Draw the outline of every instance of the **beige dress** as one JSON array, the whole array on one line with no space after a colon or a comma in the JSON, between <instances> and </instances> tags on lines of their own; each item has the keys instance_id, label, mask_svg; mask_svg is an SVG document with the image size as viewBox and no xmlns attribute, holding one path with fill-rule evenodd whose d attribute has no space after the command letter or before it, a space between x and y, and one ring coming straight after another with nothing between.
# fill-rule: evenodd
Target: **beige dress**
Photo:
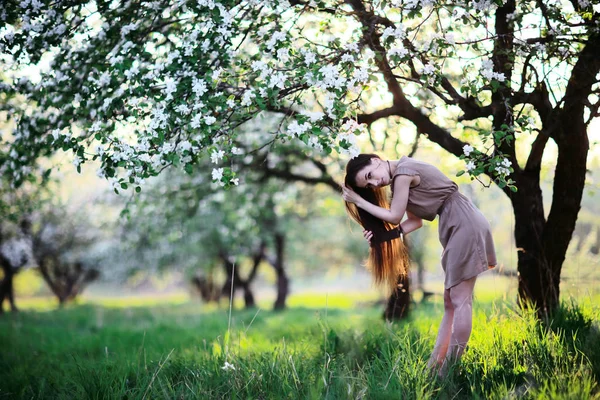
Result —
<instances>
[{"instance_id":1,"label":"beige dress","mask_svg":"<svg viewBox=\"0 0 600 400\"><path fill-rule=\"evenodd\" d=\"M399 161L394 177L400 175L420 175L420 184L409 189L407 210L420 218L431 221L439 214L439 240L443 247L441 262L445 273L445 289L448 289L487 270L497 264L493 241L489 222L470 200L458 191L458 186L432 165L403 156Z\"/></svg>"}]
</instances>

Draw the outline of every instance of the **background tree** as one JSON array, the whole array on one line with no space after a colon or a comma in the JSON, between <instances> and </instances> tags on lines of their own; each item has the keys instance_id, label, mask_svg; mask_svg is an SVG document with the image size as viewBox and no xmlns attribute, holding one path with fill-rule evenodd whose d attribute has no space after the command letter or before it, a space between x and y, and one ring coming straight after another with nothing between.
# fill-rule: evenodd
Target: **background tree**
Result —
<instances>
[{"instance_id":1,"label":"background tree","mask_svg":"<svg viewBox=\"0 0 600 400\"><path fill-rule=\"evenodd\" d=\"M101 161L100 175L112 180L115 190L123 190L161 172L171 164L189 170L203 157L212 155L225 162L244 157L236 145L237 137L249 134L240 127L267 109L284 116L263 145L293 140L328 153L335 150L352 155L358 151L354 137L380 118L398 118L410 122L413 130L467 161L467 172L476 178L485 173L508 194L515 214L515 235L519 261L519 293L522 300L532 301L543 315L558 303L561 268L578 214L585 177L588 146L587 127L599 110L597 76L600 69L598 11L590 1L519 2L515 1L389 1L243 2L202 0L170 3L157 1L112 8L111 2L8 2L0 12L5 25L1 40L11 81L3 87L3 106L15 123L8 151L0 157L0 172L12 177L16 186L35 173L35 160L59 149L73 151L77 168L89 158ZM558 147L552 205L548 214L544 213L539 178L541 161L550 138ZM27 79L22 66L39 63L44 55L51 58L50 69L39 79ZM213 180L223 186L235 185L235 171L226 164L211 171Z\"/></svg>"},{"instance_id":2,"label":"background tree","mask_svg":"<svg viewBox=\"0 0 600 400\"><path fill-rule=\"evenodd\" d=\"M261 265L269 264L275 272L277 293L274 309L283 309L289 291L288 238L293 238L292 252L297 252L293 247L299 247L303 258L309 258L307 264L323 269L329 266L310 261L323 259L317 255L327 251L314 248L313 233L302 228L307 220L322 218L323 213L318 209L322 196L313 185L322 181L338 187L328 174L324 165L302 153L294 152L291 146L283 146L271 151L264 150L247 160L248 164L241 163L234 166L244 180L244 184L223 192L218 185L199 175L182 174L172 171L157 179L146 188L127 209L129 217L124 226L123 237L126 244L124 256L133 270L137 266L157 270L174 269L188 272L205 291L211 283L209 277L219 273L214 270L219 269L226 278L220 292L227 297L238 289L242 289L247 308L256 305L251 285ZM327 231L322 235L331 243L332 231ZM356 259L353 253L342 262ZM329 256L329 262L336 263L336 258ZM351 244L345 244L342 249L351 248ZM198 271L202 271L202 278L197 278Z\"/></svg>"},{"instance_id":3,"label":"background tree","mask_svg":"<svg viewBox=\"0 0 600 400\"><path fill-rule=\"evenodd\" d=\"M2 281L0 283L0 314L3 313L3 305L5 298L13 312L18 311L15 301L13 280L15 275L24 267L30 267L35 265L35 261L33 256L31 234L31 223L25 216L20 222L15 232L9 232L8 224L5 222L0 225L0 267L3 273Z\"/></svg>"},{"instance_id":4,"label":"background tree","mask_svg":"<svg viewBox=\"0 0 600 400\"><path fill-rule=\"evenodd\" d=\"M48 287L58 300L61 306L79 296L86 287L101 275L97 265L98 255L94 249L95 244L101 242L101 237L99 233L91 224L87 223L87 215L82 213L70 212L62 205L48 202L44 208L36 212L32 234L33 252L39 271Z\"/></svg>"}]
</instances>

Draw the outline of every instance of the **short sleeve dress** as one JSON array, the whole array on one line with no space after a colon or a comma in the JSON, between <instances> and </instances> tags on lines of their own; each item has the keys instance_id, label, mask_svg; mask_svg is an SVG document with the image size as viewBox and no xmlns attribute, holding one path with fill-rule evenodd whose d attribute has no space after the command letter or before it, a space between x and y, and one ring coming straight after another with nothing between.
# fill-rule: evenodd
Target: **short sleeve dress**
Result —
<instances>
[{"instance_id":1,"label":"short sleeve dress","mask_svg":"<svg viewBox=\"0 0 600 400\"><path fill-rule=\"evenodd\" d=\"M418 175L421 181L417 186L409 188L407 210L419 217L426 220L433 221L439 214L439 239L443 249L441 261L445 276L445 289L448 289L489 269L497 264L495 251L489 222L470 200L458 191L458 186L433 165L404 156L399 161L393 176L406 175Z\"/></svg>"}]
</instances>

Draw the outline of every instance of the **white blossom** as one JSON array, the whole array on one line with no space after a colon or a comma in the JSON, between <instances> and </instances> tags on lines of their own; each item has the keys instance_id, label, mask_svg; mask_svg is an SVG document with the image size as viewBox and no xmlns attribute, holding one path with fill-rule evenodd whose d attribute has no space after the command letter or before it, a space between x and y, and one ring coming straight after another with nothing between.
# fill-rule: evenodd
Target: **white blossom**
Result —
<instances>
[{"instance_id":1,"label":"white blossom","mask_svg":"<svg viewBox=\"0 0 600 400\"><path fill-rule=\"evenodd\" d=\"M75 167L79 167L83 161L78 155L75 155L74 159L73 159L72 163Z\"/></svg>"},{"instance_id":2,"label":"white blossom","mask_svg":"<svg viewBox=\"0 0 600 400\"><path fill-rule=\"evenodd\" d=\"M473 171L476 167L475 162L471 160L467 162L466 167L467 171Z\"/></svg>"},{"instance_id":3,"label":"white blossom","mask_svg":"<svg viewBox=\"0 0 600 400\"><path fill-rule=\"evenodd\" d=\"M348 120L343 124L341 128L338 136L338 140L340 143L340 153L344 155L348 155L352 158L356 157L360 152L357 143L357 134L362 134L366 132L366 124L359 124L354 120ZM342 140L347 143L348 149L343 148L341 145Z\"/></svg>"},{"instance_id":4,"label":"white blossom","mask_svg":"<svg viewBox=\"0 0 600 400\"><path fill-rule=\"evenodd\" d=\"M300 135L301 135L312 128L312 126L310 123L306 122L300 125L297 120L293 120L288 126L287 130L287 134L290 136L300 137Z\"/></svg>"},{"instance_id":5,"label":"white blossom","mask_svg":"<svg viewBox=\"0 0 600 400\"><path fill-rule=\"evenodd\" d=\"M400 57L403 57L407 55L409 51L402 46L400 47L395 47L389 50L388 53L388 54L390 57L396 55Z\"/></svg>"},{"instance_id":6,"label":"white blossom","mask_svg":"<svg viewBox=\"0 0 600 400\"><path fill-rule=\"evenodd\" d=\"M310 121L314 123L320 120L324 117L324 113L323 112L315 111L314 112L305 110L301 112L303 113L302 114L308 117L309 117Z\"/></svg>"},{"instance_id":7,"label":"white blossom","mask_svg":"<svg viewBox=\"0 0 600 400\"><path fill-rule=\"evenodd\" d=\"M191 127L196 129L199 128L200 128L201 124L202 117L203 117L201 113L199 113L195 115L194 116L191 120L191 124L190 122Z\"/></svg>"},{"instance_id":8,"label":"white blossom","mask_svg":"<svg viewBox=\"0 0 600 400\"><path fill-rule=\"evenodd\" d=\"M360 68L355 70L353 74L353 78L358 82L362 83L366 83L369 79L369 74L368 69L364 68L366 67L362 67Z\"/></svg>"},{"instance_id":9,"label":"white blossom","mask_svg":"<svg viewBox=\"0 0 600 400\"><path fill-rule=\"evenodd\" d=\"M468 157L474 150L474 149L471 145L467 144L463 146L463 153Z\"/></svg>"},{"instance_id":10,"label":"white blossom","mask_svg":"<svg viewBox=\"0 0 600 400\"><path fill-rule=\"evenodd\" d=\"M354 56L351 54L350 54L347 53L342 55L341 60L342 64L344 62L348 62L353 63L355 60Z\"/></svg>"},{"instance_id":11,"label":"white blossom","mask_svg":"<svg viewBox=\"0 0 600 400\"><path fill-rule=\"evenodd\" d=\"M266 44L268 49L272 51L278 42L282 41L284 40L286 36L284 32L277 31L272 34L272 35L270 39L268 40Z\"/></svg>"},{"instance_id":12,"label":"white blossom","mask_svg":"<svg viewBox=\"0 0 600 400\"><path fill-rule=\"evenodd\" d=\"M188 151L192 149L192 144L187 140L185 140L181 142L177 146L179 150L183 152L184 151Z\"/></svg>"},{"instance_id":13,"label":"white blossom","mask_svg":"<svg viewBox=\"0 0 600 400\"><path fill-rule=\"evenodd\" d=\"M423 70L423 74L430 75L434 74L435 70L435 66L430 62L425 65Z\"/></svg>"},{"instance_id":14,"label":"white blossom","mask_svg":"<svg viewBox=\"0 0 600 400\"><path fill-rule=\"evenodd\" d=\"M95 133L101 130L102 126L102 123L99 121L95 121L92 125L90 129L90 130L91 133Z\"/></svg>"},{"instance_id":15,"label":"white blossom","mask_svg":"<svg viewBox=\"0 0 600 400\"><path fill-rule=\"evenodd\" d=\"M212 116L206 116L204 119L205 124L209 126L214 124L216 122L216 118Z\"/></svg>"},{"instance_id":16,"label":"white blossom","mask_svg":"<svg viewBox=\"0 0 600 400\"><path fill-rule=\"evenodd\" d=\"M316 62L316 54L310 51L305 51L304 54L304 62L306 66L310 66L311 64Z\"/></svg>"},{"instance_id":17,"label":"white blossom","mask_svg":"<svg viewBox=\"0 0 600 400\"><path fill-rule=\"evenodd\" d=\"M98 80L99 85L103 87L108 85L110 82L110 75L109 71L104 71Z\"/></svg>"},{"instance_id":18,"label":"white blossom","mask_svg":"<svg viewBox=\"0 0 600 400\"><path fill-rule=\"evenodd\" d=\"M308 140L308 145L318 150L319 151L323 151L323 146L318 142L318 138L314 136L310 136Z\"/></svg>"},{"instance_id":19,"label":"white blossom","mask_svg":"<svg viewBox=\"0 0 600 400\"><path fill-rule=\"evenodd\" d=\"M245 91L241 102L242 107L243 106L248 106L252 104L252 99L256 97L256 96L253 90L252 89Z\"/></svg>"},{"instance_id":20,"label":"white blossom","mask_svg":"<svg viewBox=\"0 0 600 400\"><path fill-rule=\"evenodd\" d=\"M225 362L225 363L223 367L221 368L226 371L231 370L235 370L235 366L231 364L226 361Z\"/></svg>"},{"instance_id":21,"label":"white blossom","mask_svg":"<svg viewBox=\"0 0 600 400\"><path fill-rule=\"evenodd\" d=\"M396 39L404 39L406 35L403 24L398 24L396 28L388 27L385 28L381 36L381 42L385 42L388 37L392 37Z\"/></svg>"},{"instance_id":22,"label":"white blossom","mask_svg":"<svg viewBox=\"0 0 600 400\"><path fill-rule=\"evenodd\" d=\"M177 83L173 78L169 77L168 76L165 80L165 89L164 91L166 95L166 100L169 100L173 98L173 93L175 93L177 89Z\"/></svg>"},{"instance_id":23,"label":"white blossom","mask_svg":"<svg viewBox=\"0 0 600 400\"><path fill-rule=\"evenodd\" d=\"M287 48L281 48L277 50L277 58L280 62L284 63L290 60L289 52L289 49Z\"/></svg>"},{"instance_id":24,"label":"white blossom","mask_svg":"<svg viewBox=\"0 0 600 400\"><path fill-rule=\"evenodd\" d=\"M131 23L126 25L121 28L121 37L123 38L132 31L136 29L137 27L137 23Z\"/></svg>"},{"instance_id":25,"label":"white blossom","mask_svg":"<svg viewBox=\"0 0 600 400\"><path fill-rule=\"evenodd\" d=\"M203 95L208 91L207 88L206 82L202 79L201 79L194 77L192 80L192 90L195 94L197 97L201 97Z\"/></svg>"},{"instance_id":26,"label":"white blossom","mask_svg":"<svg viewBox=\"0 0 600 400\"><path fill-rule=\"evenodd\" d=\"M180 104L175 107L175 110L179 113L183 115L186 115L190 113L190 109L188 105L186 104Z\"/></svg>"},{"instance_id":27,"label":"white blossom","mask_svg":"<svg viewBox=\"0 0 600 400\"><path fill-rule=\"evenodd\" d=\"M268 86L271 88L276 87L283 89L285 88L286 75L282 72L279 72L271 76L270 81Z\"/></svg>"},{"instance_id":28,"label":"white blossom","mask_svg":"<svg viewBox=\"0 0 600 400\"><path fill-rule=\"evenodd\" d=\"M211 162L215 164L218 164L220 160L224 158L225 152L222 150L214 150L211 154Z\"/></svg>"},{"instance_id":29,"label":"white blossom","mask_svg":"<svg viewBox=\"0 0 600 400\"><path fill-rule=\"evenodd\" d=\"M223 72L223 68L219 68L212 72L211 79L214 81L218 81L220 78L221 73Z\"/></svg>"}]
</instances>

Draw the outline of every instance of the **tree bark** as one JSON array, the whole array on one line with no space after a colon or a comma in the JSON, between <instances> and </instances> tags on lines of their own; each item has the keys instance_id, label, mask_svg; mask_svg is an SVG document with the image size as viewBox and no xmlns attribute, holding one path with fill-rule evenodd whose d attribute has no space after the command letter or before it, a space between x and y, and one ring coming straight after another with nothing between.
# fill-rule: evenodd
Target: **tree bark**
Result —
<instances>
[{"instance_id":1,"label":"tree bark","mask_svg":"<svg viewBox=\"0 0 600 400\"><path fill-rule=\"evenodd\" d=\"M277 233L275 235L276 257L273 266L277 274L277 297L274 306L274 310L284 310L286 307L286 300L289 293L289 281L284 268L284 254L285 238L283 234Z\"/></svg>"},{"instance_id":2,"label":"tree bark","mask_svg":"<svg viewBox=\"0 0 600 400\"><path fill-rule=\"evenodd\" d=\"M515 240L518 257L518 299L521 306L532 306L538 309L541 315L545 314L557 304L559 293L556 286L552 280L552 275L548 273L548 265L542 242L542 238L544 233L545 223L541 189L539 185L539 175L524 172L518 181L518 192L511 196L515 219Z\"/></svg>"}]
</instances>

